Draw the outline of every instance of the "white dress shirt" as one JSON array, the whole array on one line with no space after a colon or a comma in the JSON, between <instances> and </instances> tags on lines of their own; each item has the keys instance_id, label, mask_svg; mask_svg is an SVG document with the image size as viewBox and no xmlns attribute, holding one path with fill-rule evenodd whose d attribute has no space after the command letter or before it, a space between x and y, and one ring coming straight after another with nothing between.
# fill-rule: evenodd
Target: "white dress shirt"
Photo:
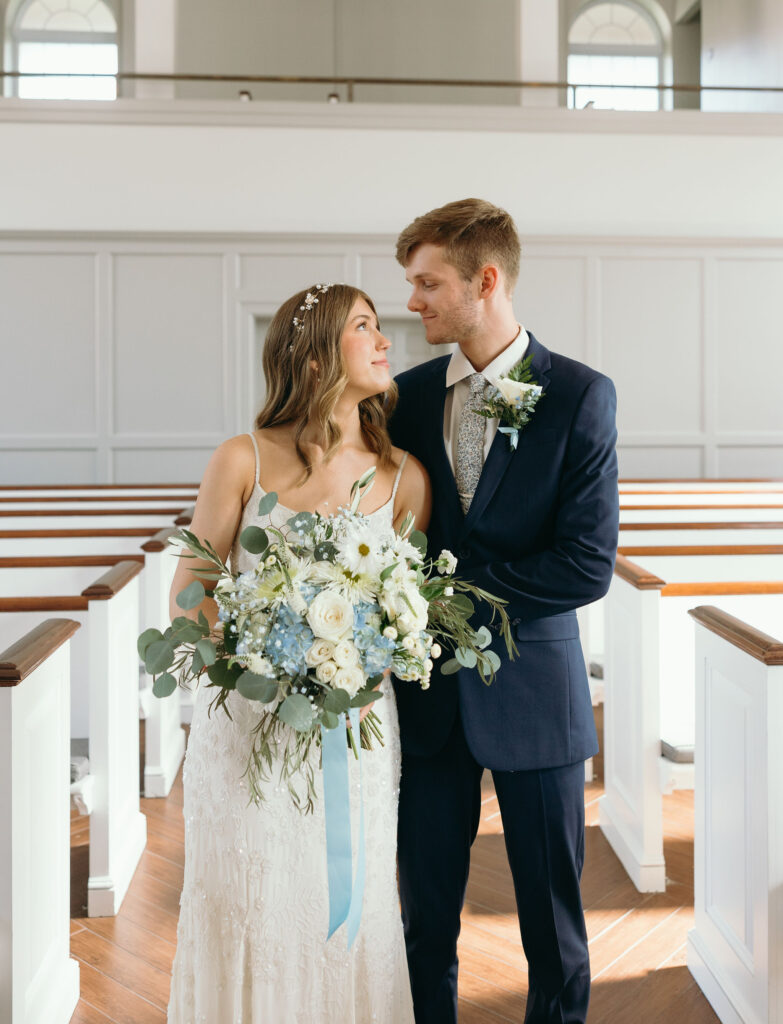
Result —
<instances>
[{"instance_id":1,"label":"white dress shirt","mask_svg":"<svg viewBox=\"0 0 783 1024\"><path fill-rule=\"evenodd\" d=\"M443 430L446 453L453 472L455 464L456 446L461 412L470 392L467 378L477 372L460 348L453 353L447 368L446 379L447 392L445 401ZM495 384L500 377L506 374L524 357L528 349L529 339L524 327L520 326L518 333L512 342L489 364L481 371L488 383ZM485 462L499 425L498 418L486 419L484 438L484 460Z\"/></svg>"}]
</instances>

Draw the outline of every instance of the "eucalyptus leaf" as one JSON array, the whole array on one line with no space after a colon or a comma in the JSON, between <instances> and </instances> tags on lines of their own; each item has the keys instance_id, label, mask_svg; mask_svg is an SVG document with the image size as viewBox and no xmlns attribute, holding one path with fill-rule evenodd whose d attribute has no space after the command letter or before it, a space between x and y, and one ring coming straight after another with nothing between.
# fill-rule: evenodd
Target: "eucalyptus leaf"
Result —
<instances>
[{"instance_id":1,"label":"eucalyptus leaf","mask_svg":"<svg viewBox=\"0 0 783 1024\"><path fill-rule=\"evenodd\" d=\"M179 607L188 610L195 608L205 599L205 590L203 585L200 581L196 580L177 595L176 602Z\"/></svg>"},{"instance_id":2,"label":"eucalyptus leaf","mask_svg":"<svg viewBox=\"0 0 783 1024\"><path fill-rule=\"evenodd\" d=\"M325 561L334 562L336 556L337 550L336 546L330 542L326 541L317 545L314 550L314 559L317 561Z\"/></svg>"},{"instance_id":3,"label":"eucalyptus leaf","mask_svg":"<svg viewBox=\"0 0 783 1024\"><path fill-rule=\"evenodd\" d=\"M198 622L204 632L205 636L209 634L210 630L210 626L208 621L203 611L199 609L198 616ZM212 596L211 592L208 596Z\"/></svg>"},{"instance_id":4,"label":"eucalyptus leaf","mask_svg":"<svg viewBox=\"0 0 783 1024\"><path fill-rule=\"evenodd\" d=\"M175 649L172 643L164 639L165 640L156 641L148 646L145 653L145 668L148 674L154 675L163 672L169 668L175 659Z\"/></svg>"},{"instance_id":5,"label":"eucalyptus leaf","mask_svg":"<svg viewBox=\"0 0 783 1024\"><path fill-rule=\"evenodd\" d=\"M236 686L237 692L247 699L257 701L261 703L270 703L278 696L278 682L274 679L255 674L246 670L238 679Z\"/></svg>"},{"instance_id":6,"label":"eucalyptus leaf","mask_svg":"<svg viewBox=\"0 0 783 1024\"><path fill-rule=\"evenodd\" d=\"M270 492L265 494L259 502L258 511L258 515L261 516L269 514L278 503L278 496L277 492Z\"/></svg>"},{"instance_id":7,"label":"eucalyptus leaf","mask_svg":"<svg viewBox=\"0 0 783 1024\"><path fill-rule=\"evenodd\" d=\"M315 517L311 512L304 511L296 514L288 519L287 524L295 533L306 533L311 530L315 522Z\"/></svg>"},{"instance_id":8,"label":"eucalyptus leaf","mask_svg":"<svg viewBox=\"0 0 783 1024\"><path fill-rule=\"evenodd\" d=\"M470 618L474 611L474 606L472 601L464 594L455 594L449 599L452 606L454 608L463 614L466 618Z\"/></svg>"},{"instance_id":9,"label":"eucalyptus leaf","mask_svg":"<svg viewBox=\"0 0 783 1024\"><path fill-rule=\"evenodd\" d=\"M291 694L279 705L277 713L279 720L288 725L296 731L307 732L313 724L313 708L307 697L301 694Z\"/></svg>"},{"instance_id":10,"label":"eucalyptus leaf","mask_svg":"<svg viewBox=\"0 0 783 1024\"><path fill-rule=\"evenodd\" d=\"M468 648L458 647L455 652L455 656L460 665L466 668L470 669L475 667L477 663L477 657L474 651Z\"/></svg>"},{"instance_id":11,"label":"eucalyptus leaf","mask_svg":"<svg viewBox=\"0 0 783 1024\"><path fill-rule=\"evenodd\" d=\"M177 645L181 644L194 643L202 638L202 630L198 623L183 616L173 619L172 628L171 642Z\"/></svg>"},{"instance_id":12,"label":"eucalyptus leaf","mask_svg":"<svg viewBox=\"0 0 783 1024\"><path fill-rule=\"evenodd\" d=\"M177 682L175 677L168 672L164 672L155 679L153 685L153 693L155 697L164 698L172 694L177 687Z\"/></svg>"},{"instance_id":13,"label":"eucalyptus leaf","mask_svg":"<svg viewBox=\"0 0 783 1024\"><path fill-rule=\"evenodd\" d=\"M237 641L237 635L231 632L231 623L227 622L224 624L223 635L223 644L226 651L229 655L233 655L236 653Z\"/></svg>"},{"instance_id":14,"label":"eucalyptus leaf","mask_svg":"<svg viewBox=\"0 0 783 1024\"><path fill-rule=\"evenodd\" d=\"M208 638L203 638L196 643L196 649L206 667L214 663L216 659L216 649L213 643Z\"/></svg>"},{"instance_id":15,"label":"eucalyptus leaf","mask_svg":"<svg viewBox=\"0 0 783 1024\"><path fill-rule=\"evenodd\" d=\"M147 647L154 642L164 640L163 634L157 628L149 628L140 635L137 641L137 650L140 658L144 659Z\"/></svg>"},{"instance_id":16,"label":"eucalyptus leaf","mask_svg":"<svg viewBox=\"0 0 783 1024\"><path fill-rule=\"evenodd\" d=\"M495 651L491 650L488 650L483 653L485 657L489 662L493 671L497 672L501 665L501 659Z\"/></svg>"},{"instance_id":17,"label":"eucalyptus leaf","mask_svg":"<svg viewBox=\"0 0 783 1024\"><path fill-rule=\"evenodd\" d=\"M461 667L460 663L456 659L452 658L441 665L440 670L441 675L449 675L457 673Z\"/></svg>"},{"instance_id":18,"label":"eucalyptus leaf","mask_svg":"<svg viewBox=\"0 0 783 1024\"><path fill-rule=\"evenodd\" d=\"M196 675L200 674L205 667L203 660L198 650L194 650L191 663L191 671Z\"/></svg>"},{"instance_id":19,"label":"eucalyptus leaf","mask_svg":"<svg viewBox=\"0 0 783 1024\"><path fill-rule=\"evenodd\" d=\"M321 716L321 723L324 728L330 730L336 728L339 723L339 719L338 715L327 710L323 710Z\"/></svg>"},{"instance_id":20,"label":"eucalyptus leaf","mask_svg":"<svg viewBox=\"0 0 783 1024\"><path fill-rule=\"evenodd\" d=\"M259 554L265 551L269 545L267 534L263 529L255 526L249 526L244 529L240 535L240 545L248 552L254 554Z\"/></svg>"},{"instance_id":21,"label":"eucalyptus leaf","mask_svg":"<svg viewBox=\"0 0 783 1024\"><path fill-rule=\"evenodd\" d=\"M383 698L383 694L376 690L361 689L351 700L350 705L351 708L361 708Z\"/></svg>"},{"instance_id":22,"label":"eucalyptus leaf","mask_svg":"<svg viewBox=\"0 0 783 1024\"><path fill-rule=\"evenodd\" d=\"M324 709L337 714L343 713L347 711L351 705L351 698L346 690L339 688L335 688L326 692L323 702Z\"/></svg>"},{"instance_id":23,"label":"eucalyptus leaf","mask_svg":"<svg viewBox=\"0 0 783 1024\"><path fill-rule=\"evenodd\" d=\"M427 537L422 531L414 530L410 535L409 539L410 543L416 547L421 553L422 557L426 557L427 551Z\"/></svg>"},{"instance_id":24,"label":"eucalyptus leaf","mask_svg":"<svg viewBox=\"0 0 783 1024\"><path fill-rule=\"evenodd\" d=\"M483 650L485 648L492 642L492 636L489 630L486 626L482 625L476 633L475 641L477 646Z\"/></svg>"},{"instance_id":25,"label":"eucalyptus leaf","mask_svg":"<svg viewBox=\"0 0 783 1024\"><path fill-rule=\"evenodd\" d=\"M395 569L399 563L395 562L382 570L379 577L381 582L385 582L392 574Z\"/></svg>"},{"instance_id":26,"label":"eucalyptus leaf","mask_svg":"<svg viewBox=\"0 0 783 1024\"><path fill-rule=\"evenodd\" d=\"M228 660L217 660L215 663L207 668L207 674L212 683L225 689L235 689L237 680L244 670L239 666L235 665L229 667Z\"/></svg>"}]
</instances>

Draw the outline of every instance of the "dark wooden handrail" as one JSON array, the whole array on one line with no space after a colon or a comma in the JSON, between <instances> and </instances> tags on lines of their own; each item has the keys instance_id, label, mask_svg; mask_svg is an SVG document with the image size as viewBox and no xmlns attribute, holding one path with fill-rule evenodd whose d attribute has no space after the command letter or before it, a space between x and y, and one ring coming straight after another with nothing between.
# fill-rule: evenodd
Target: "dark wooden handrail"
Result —
<instances>
[{"instance_id":1,"label":"dark wooden handrail","mask_svg":"<svg viewBox=\"0 0 783 1024\"><path fill-rule=\"evenodd\" d=\"M195 504L182 510L180 514L174 519L175 525L180 526L191 524L195 510Z\"/></svg>"},{"instance_id":2,"label":"dark wooden handrail","mask_svg":"<svg viewBox=\"0 0 783 1024\"><path fill-rule=\"evenodd\" d=\"M700 504L696 503L668 504L644 503L632 504L623 504L619 506L620 511L641 511L662 510L667 511L697 509L717 509L721 510L734 509L783 509L783 503L758 503L754 504L742 503L706 503Z\"/></svg>"},{"instance_id":3,"label":"dark wooden handrail","mask_svg":"<svg viewBox=\"0 0 783 1024\"><path fill-rule=\"evenodd\" d=\"M704 582L682 582L666 584L661 591L661 597L686 596L710 596L783 594L783 581L706 581Z\"/></svg>"},{"instance_id":4,"label":"dark wooden handrail","mask_svg":"<svg viewBox=\"0 0 783 1024\"><path fill-rule=\"evenodd\" d=\"M158 532L141 546L143 551L151 553L163 551L168 545L168 539L180 531L175 527L169 527L158 531Z\"/></svg>"},{"instance_id":5,"label":"dark wooden handrail","mask_svg":"<svg viewBox=\"0 0 783 1024\"><path fill-rule=\"evenodd\" d=\"M111 566L125 560L129 560L144 563L144 554L113 554L79 555L62 556L58 555L45 555L10 557L0 557L0 568L27 568Z\"/></svg>"},{"instance_id":6,"label":"dark wooden handrail","mask_svg":"<svg viewBox=\"0 0 783 1024\"><path fill-rule=\"evenodd\" d=\"M620 523L620 531L678 530L722 530L733 529L738 530L783 529L783 521L752 521L688 522L666 522Z\"/></svg>"},{"instance_id":7,"label":"dark wooden handrail","mask_svg":"<svg viewBox=\"0 0 783 1024\"><path fill-rule=\"evenodd\" d=\"M112 529L96 528L24 530L0 530L0 539L49 538L81 538L104 537L151 537L156 531L155 527L129 527Z\"/></svg>"},{"instance_id":8,"label":"dark wooden handrail","mask_svg":"<svg viewBox=\"0 0 783 1024\"><path fill-rule=\"evenodd\" d=\"M666 586L665 581L656 576L630 560L622 554L618 554L613 572L637 589L644 590L659 590Z\"/></svg>"},{"instance_id":9,"label":"dark wooden handrail","mask_svg":"<svg viewBox=\"0 0 783 1024\"><path fill-rule=\"evenodd\" d=\"M668 484L675 483L681 484L696 483L732 484L779 483L783 486L783 481L778 478L711 478L701 477L698 478L619 478L619 485L620 489L626 484L649 484L664 483Z\"/></svg>"},{"instance_id":10,"label":"dark wooden handrail","mask_svg":"<svg viewBox=\"0 0 783 1024\"><path fill-rule=\"evenodd\" d=\"M38 596L22 597L18 596L6 597L0 597L0 612L55 612L88 610L88 599L80 595L52 595L50 596Z\"/></svg>"},{"instance_id":11,"label":"dark wooden handrail","mask_svg":"<svg viewBox=\"0 0 783 1024\"><path fill-rule=\"evenodd\" d=\"M774 555L783 554L783 545L764 544L760 545L708 545L634 546L622 545L617 552L627 557L636 556L649 556L654 557L667 556L754 555Z\"/></svg>"},{"instance_id":12,"label":"dark wooden handrail","mask_svg":"<svg viewBox=\"0 0 783 1024\"><path fill-rule=\"evenodd\" d=\"M80 484L50 484L28 485L0 485L0 491L29 491L33 492L41 490L92 490L99 491L106 490L127 489L142 490L140 489L155 490L172 488L177 489L191 489L196 493L199 487L199 483L187 484L170 483L152 484L125 484L121 483L105 484Z\"/></svg>"},{"instance_id":13,"label":"dark wooden handrail","mask_svg":"<svg viewBox=\"0 0 783 1024\"><path fill-rule=\"evenodd\" d=\"M768 666L783 665L783 643L743 621L714 606L701 606L689 610L689 614L698 622L709 630Z\"/></svg>"},{"instance_id":14,"label":"dark wooden handrail","mask_svg":"<svg viewBox=\"0 0 783 1024\"><path fill-rule=\"evenodd\" d=\"M142 571L143 566L134 561L126 560L118 563L92 584L82 591L82 596L90 600L107 600L113 597L120 591L136 576Z\"/></svg>"},{"instance_id":15,"label":"dark wooden handrail","mask_svg":"<svg viewBox=\"0 0 783 1024\"><path fill-rule=\"evenodd\" d=\"M0 654L0 687L17 686L80 628L80 624L72 620L62 619L50 619L41 623Z\"/></svg>"},{"instance_id":16,"label":"dark wooden handrail","mask_svg":"<svg viewBox=\"0 0 783 1024\"><path fill-rule=\"evenodd\" d=\"M81 517L94 516L98 517L121 516L180 516L189 510L181 504L175 507L154 508L108 509L89 508L71 509L35 509L29 510L0 508L0 518L25 518L34 517L38 518L65 517Z\"/></svg>"},{"instance_id":17,"label":"dark wooden handrail","mask_svg":"<svg viewBox=\"0 0 783 1024\"><path fill-rule=\"evenodd\" d=\"M129 502L141 502L153 500L171 502L181 502L195 495L186 494L174 495L167 494L158 496L149 493L136 495L110 495L102 496L98 494L86 495L41 496L27 495L7 497L0 494L0 507L9 508L19 503L26 502L46 503L51 504L67 502L78 503L83 503L99 501L108 503ZM21 515L25 510L20 510Z\"/></svg>"}]
</instances>

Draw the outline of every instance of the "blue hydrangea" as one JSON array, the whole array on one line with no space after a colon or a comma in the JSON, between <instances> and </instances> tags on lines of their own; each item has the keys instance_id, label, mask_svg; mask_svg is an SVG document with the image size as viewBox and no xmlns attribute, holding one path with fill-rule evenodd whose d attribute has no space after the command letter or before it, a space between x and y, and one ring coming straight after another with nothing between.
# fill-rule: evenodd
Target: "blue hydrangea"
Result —
<instances>
[{"instance_id":1,"label":"blue hydrangea","mask_svg":"<svg viewBox=\"0 0 783 1024\"><path fill-rule=\"evenodd\" d=\"M361 603L354 608L354 642L360 653L360 658L363 669L368 676L377 675L391 667L393 652L395 648L395 641L383 636L375 626L367 623L367 618L380 613L380 605L373 603Z\"/></svg>"},{"instance_id":2,"label":"blue hydrangea","mask_svg":"<svg viewBox=\"0 0 783 1024\"><path fill-rule=\"evenodd\" d=\"M314 642L314 635L305 620L284 604L279 610L276 620L266 639L265 654L273 664L289 675L305 674L307 670L305 655Z\"/></svg>"}]
</instances>

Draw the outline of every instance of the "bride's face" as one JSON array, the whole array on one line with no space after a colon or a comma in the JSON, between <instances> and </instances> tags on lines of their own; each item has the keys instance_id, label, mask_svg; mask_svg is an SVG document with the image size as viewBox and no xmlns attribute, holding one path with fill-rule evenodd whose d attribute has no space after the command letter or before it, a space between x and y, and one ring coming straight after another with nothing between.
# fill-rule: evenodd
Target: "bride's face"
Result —
<instances>
[{"instance_id":1,"label":"bride's face","mask_svg":"<svg viewBox=\"0 0 783 1024\"><path fill-rule=\"evenodd\" d=\"M341 339L341 344L344 364L348 380L348 387L360 394L362 398L378 394L386 390L391 383L390 367L386 355L391 343L380 331L377 319L367 302L361 298L356 301L349 314Z\"/></svg>"}]
</instances>

